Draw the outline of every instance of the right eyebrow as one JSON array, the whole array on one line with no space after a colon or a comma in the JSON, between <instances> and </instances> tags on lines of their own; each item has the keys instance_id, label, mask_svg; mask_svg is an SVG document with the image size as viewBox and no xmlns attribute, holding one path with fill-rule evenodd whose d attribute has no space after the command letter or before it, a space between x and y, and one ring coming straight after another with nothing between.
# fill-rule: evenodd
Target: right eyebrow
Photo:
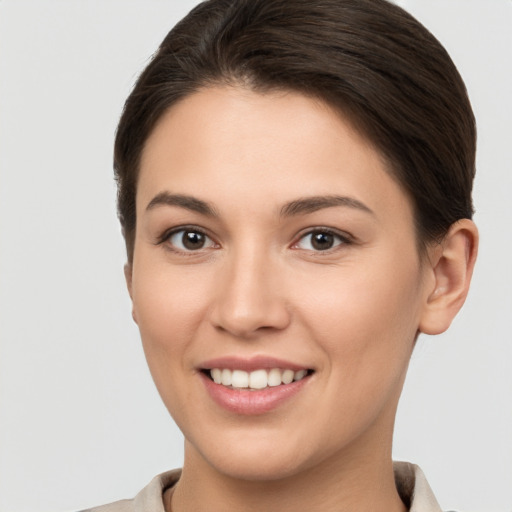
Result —
<instances>
[{"instance_id":1,"label":"right eyebrow","mask_svg":"<svg viewBox=\"0 0 512 512\"><path fill-rule=\"evenodd\" d=\"M192 196L177 194L172 194L168 192L161 192L154 197L148 204L146 208L146 211L153 209L160 206L176 206L210 217L218 217L218 214L213 206L208 203L207 202Z\"/></svg>"},{"instance_id":2,"label":"right eyebrow","mask_svg":"<svg viewBox=\"0 0 512 512\"><path fill-rule=\"evenodd\" d=\"M313 196L301 198L290 202L284 205L280 213L284 217L309 214L322 209L340 206L350 208L374 215L374 212L366 205L360 201L352 197L333 195L328 195L326 196Z\"/></svg>"}]
</instances>

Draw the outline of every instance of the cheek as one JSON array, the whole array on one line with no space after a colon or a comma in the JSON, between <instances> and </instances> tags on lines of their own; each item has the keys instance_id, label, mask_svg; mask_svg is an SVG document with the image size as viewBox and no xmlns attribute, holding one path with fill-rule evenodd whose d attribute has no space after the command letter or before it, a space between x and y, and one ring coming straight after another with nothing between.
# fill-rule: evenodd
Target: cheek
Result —
<instances>
[{"instance_id":1,"label":"cheek","mask_svg":"<svg viewBox=\"0 0 512 512\"><path fill-rule=\"evenodd\" d=\"M325 286L316 289L314 294L296 290L295 297L305 297L301 311L305 324L309 326L312 337L317 339L327 356L333 371L342 371L347 378L365 375L368 380L376 382L375 375L382 373L400 373L398 366L406 364L411 352L418 325L421 300L419 281L420 277L418 266L413 261L396 263L391 257L387 262L382 262L380 267L376 264L364 266L364 273L354 266L341 269L333 269L330 276L324 278Z\"/></svg>"},{"instance_id":2,"label":"cheek","mask_svg":"<svg viewBox=\"0 0 512 512\"><path fill-rule=\"evenodd\" d=\"M302 322L309 330L308 335L324 353L322 370L319 374L325 383L324 401L333 405L328 417L331 424L338 425L336 429L324 429L325 437L336 443L340 435L350 436L357 432L365 431L380 415L394 414L412 351L417 327L419 302L417 269L411 268L409 272L396 276L384 273L367 272L364 276L355 271L338 274L338 279L332 277L331 284L313 295L302 310ZM321 417L317 428L323 428L321 424L326 418Z\"/></svg>"},{"instance_id":3,"label":"cheek","mask_svg":"<svg viewBox=\"0 0 512 512\"><path fill-rule=\"evenodd\" d=\"M192 274L192 269L176 269L164 264L145 262L140 258L140 265L134 268L133 291L133 303L145 355L149 369L157 389L170 414L181 428L187 424L187 417L195 413L187 404L194 403L191 387L186 383L195 372L190 354L207 307L206 301L208 281L198 274L197 267Z\"/></svg>"},{"instance_id":4,"label":"cheek","mask_svg":"<svg viewBox=\"0 0 512 512\"><path fill-rule=\"evenodd\" d=\"M133 291L133 305L145 352L152 371L155 364L163 364L163 361L177 363L182 359L174 357L177 353L185 351L193 337L207 309L208 281L197 268L181 268L177 270L169 265L149 264L145 265L142 261L140 265L134 268Z\"/></svg>"}]
</instances>

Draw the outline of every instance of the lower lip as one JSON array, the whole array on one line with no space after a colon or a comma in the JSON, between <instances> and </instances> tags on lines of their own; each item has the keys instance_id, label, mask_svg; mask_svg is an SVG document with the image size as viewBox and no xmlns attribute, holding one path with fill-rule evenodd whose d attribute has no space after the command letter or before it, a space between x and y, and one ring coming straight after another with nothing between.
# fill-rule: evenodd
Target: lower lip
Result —
<instances>
[{"instance_id":1,"label":"lower lip","mask_svg":"<svg viewBox=\"0 0 512 512\"><path fill-rule=\"evenodd\" d=\"M203 373L199 373L210 396L219 406L233 413L244 415L255 415L267 413L277 408L301 391L304 386L310 378L309 375L298 381L273 387L268 387L261 390L251 390L247 388L236 389L227 387L216 383Z\"/></svg>"}]
</instances>

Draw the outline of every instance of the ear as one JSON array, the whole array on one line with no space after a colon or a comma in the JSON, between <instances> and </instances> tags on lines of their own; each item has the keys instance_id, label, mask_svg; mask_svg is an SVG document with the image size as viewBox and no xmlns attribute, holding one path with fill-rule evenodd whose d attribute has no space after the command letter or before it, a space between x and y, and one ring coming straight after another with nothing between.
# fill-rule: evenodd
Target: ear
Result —
<instances>
[{"instance_id":1,"label":"ear","mask_svg":"<svg viewBox=\"0 0 512 512\"><path fill-rule=\"evenodd\" d=\"M478 231L474 223L468 219L461 219L452 225L442 243L429 249L429 271L434 279L426 281L432 283L425 301L420 320L419 331L428 334L439 334L447 330L456 315L464 303L468 292L478 249Z\"/></svg>"},{"instance_id":2,"label":"ear","mask_svg":"<svg viewBox=\"0 0 512 512\"><path fill-rule=\"evenodd\" d=\"M125 279L128 291L129 294L132 301L132 317L136 324L137 320L135 310L133 303L132 284L132 266L131 264L127 262L124 266L124 271Z\"/></svg>"}]
</instances>

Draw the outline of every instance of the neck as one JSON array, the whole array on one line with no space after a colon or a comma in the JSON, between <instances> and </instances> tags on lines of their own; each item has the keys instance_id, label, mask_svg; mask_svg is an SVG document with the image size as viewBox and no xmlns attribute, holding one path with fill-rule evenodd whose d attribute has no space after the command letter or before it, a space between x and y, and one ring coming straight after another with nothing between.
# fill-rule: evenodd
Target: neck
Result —
<instances>
[{"instance_id":1,"label":"neck","mask_svg":"<svg viewBox=\"0 0 512 512\"><path fill-rule=\"evenodd\" d=\"M185 453L185 462L181 479L175 487L172 495L172 512L197 511L205 509L205 503L209 512L223 512L227 510L236 510L242 512L252 512L264 510L270 512L294 512L298 510L329 512L367 512L371 511L406 512L406 508L400 498L396 489L391 458L391 439L386 443L367 443L370 439L359 439L363 444L364 450L359 446L346 447L343 454L336 454L316 465L287 477L276 480L244 480L222 473L206 462L198 452L187 443ZM167 512L171 510L168 505Z\"/></svg>"}]
</instances>

